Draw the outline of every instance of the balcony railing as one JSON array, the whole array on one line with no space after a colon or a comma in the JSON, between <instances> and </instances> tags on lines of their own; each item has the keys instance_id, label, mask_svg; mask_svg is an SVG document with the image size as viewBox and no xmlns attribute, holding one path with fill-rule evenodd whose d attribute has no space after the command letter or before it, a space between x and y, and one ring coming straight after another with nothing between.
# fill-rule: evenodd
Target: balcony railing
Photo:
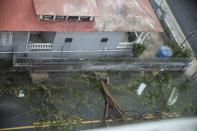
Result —
<instances>
[{"instance_id":1,"label":"balcony railing","mask_svg":"<svg viewBox=\"0 0 197 131\"><path fill-rule=\"evenodd\" d=\"M118 46L117 45L117 49L132 49L133 47L134 42L120 42Z\"/></svg>"},{"instance_id":2,"label":"balcony railing","mask_svg":"<svg viewBox=\"0 0 197 131\"><path fill-rule=\"evenodd\" d=\"M26 45L26 49L27 51L38 50L44 50L42 51L47 50L55 50L53 49L58 48L59 44L47 43L30 43L32 44L28 44Z\"/></svg>"}]
</instances>

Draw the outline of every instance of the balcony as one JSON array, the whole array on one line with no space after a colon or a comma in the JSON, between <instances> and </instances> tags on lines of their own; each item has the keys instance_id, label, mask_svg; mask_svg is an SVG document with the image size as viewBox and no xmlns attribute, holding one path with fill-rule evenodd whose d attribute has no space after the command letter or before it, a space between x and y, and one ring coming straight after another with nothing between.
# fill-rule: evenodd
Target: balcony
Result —
<instances>
[{"instance_id":1,"label":"balcony","mask_svg":"<svg viewBox=\"0 0 197 131\"><path fill-rule=\"evenodd\" d=\"M51 36L54 36L55 38L55 33L51 32L47 33L43 32L31 32L29 35L28 44L26 46L26 50L27 52L36 51L50 51L57 50L57 49L59 46L59 44L55 44L53 43L54 39L53 37L51 40Z\"/></svg>"}]
</instances>

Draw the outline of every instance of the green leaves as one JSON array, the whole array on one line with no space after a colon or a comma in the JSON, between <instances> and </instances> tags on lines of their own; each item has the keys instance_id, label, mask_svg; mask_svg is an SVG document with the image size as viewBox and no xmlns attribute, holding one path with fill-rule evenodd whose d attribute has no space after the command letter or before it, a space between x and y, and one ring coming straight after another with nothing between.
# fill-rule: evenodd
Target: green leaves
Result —
<instances>
[{"instance_id":1,"label":"green leaves","mask_svg":"<svg viewBox=\"0 0 197 131\"><path fill-rule=\"evenodd\" d=\"M172 41L166 41L166 43L165 44L170 47L173 51L173 57L178 58L188 58L192 57L192 53L191 49L183 47L184 48L181 48L179 47L177 42L175 41L170 40Z\"/></svg>"},{"instance_id":2,"label":"green leaves","mask_svg":"<svg viewBox=\"0 0 197 131\"><path fill-rule=\"evenodd\" d=\"M134 44L132 52L134 57L138 57L139 56L143 53L145 49L145 45L141 44Z\"/></svg>"}]
</instances>

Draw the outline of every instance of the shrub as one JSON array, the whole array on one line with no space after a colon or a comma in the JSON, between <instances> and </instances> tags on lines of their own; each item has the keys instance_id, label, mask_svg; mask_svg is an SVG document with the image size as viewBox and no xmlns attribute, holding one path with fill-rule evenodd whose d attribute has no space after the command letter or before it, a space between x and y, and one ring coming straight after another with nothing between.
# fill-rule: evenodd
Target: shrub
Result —
<instances>
[{"instance_id":1,"label":"shrub","mask_svg":"<svg viewBox=\"0 0 197 131\"><path fill-rule=\"evenodd\" d=\"M141 44L134 44L132 52L134 57L138 57L139 56L143 53L145 49L145 45Z\"/></svg>"},{"instance_id":2,"label":"shrub","mask_svg":"<svg viewBox=\"0 0 197 131\"><path fill-rule=\"evenodd\" d=\"M175 41L167 41L165 44L170 47L173 51L173 57L180 58L188 58L192 57L192 53L191 49L187 48L180 48L177 42Z\"/></svg>"}]
</instances>

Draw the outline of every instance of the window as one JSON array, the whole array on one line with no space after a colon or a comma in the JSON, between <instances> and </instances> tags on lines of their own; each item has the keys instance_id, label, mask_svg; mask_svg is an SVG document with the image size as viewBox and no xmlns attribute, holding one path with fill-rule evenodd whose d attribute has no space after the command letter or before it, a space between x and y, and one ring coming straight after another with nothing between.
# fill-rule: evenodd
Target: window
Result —
<instances>
[{"instance_id":1,"label":"window","mask_svg":"<svg viewBox=\"0 0 197 131\"><path fill-rule=\"evenodd\" d=\"M66 20L71 21L78 21L78 18L80 17L76 16L68 16L68 19Z\"/></svg>"},{"instance_id":2,"label":"window","mask_svg":"<svg viewBox=\"0 0 197 131\"><path fill-rule=\"evenodd\" d=\"M102 37L101 42L108 42L108 38L103 38Z\"/></svg>"},{"instance_id":3,"label":"window","mask_svg":"<svg viewBox=\"0 0 197 131\"><path fill-rule=\"evenodd\" d=\"M56 16L56 20L58 21L62 21L66 20L66 16Z\"/></svg>"},{"instance_id":4,"label":"window","mask_svg":"<svg viewBox=\"0 0 197 131\"><path fill-rule=\"evenodd\" d=\"M53 20L54 16L50 15L43 15L42 20Z\"/></svg>"},{"instance_id":5,"label":"window","mask_svg":"<svg viewBox=\"0 0 197 131\"><path fill-rule=\"evenodd\" d=\"M65 43L72 42L73 39L71 38L65 38Z\"/></svg>"},{"instance_id":6,"label":"window","mask_svg":"<svg viewBox=\"0 0 197 131\"><path fill-rule=\"evenodd\" d=\"M90 18L92 17L81 16L80 19L80 21L90 21Z\"/></svg>"},{"instance_id":7,"label":"window","mask_svg":"<svg viewBox=\"0 0 197 131\"><path fill-rule=\"evenodd\" d=\"M136 33L132 32L128 32L128 41L131 42L136 41L137 37L138 37Z\"/></svg>"}]
</instances>

